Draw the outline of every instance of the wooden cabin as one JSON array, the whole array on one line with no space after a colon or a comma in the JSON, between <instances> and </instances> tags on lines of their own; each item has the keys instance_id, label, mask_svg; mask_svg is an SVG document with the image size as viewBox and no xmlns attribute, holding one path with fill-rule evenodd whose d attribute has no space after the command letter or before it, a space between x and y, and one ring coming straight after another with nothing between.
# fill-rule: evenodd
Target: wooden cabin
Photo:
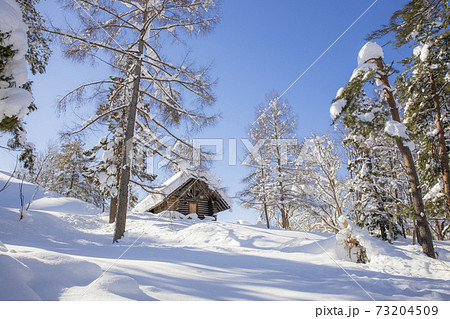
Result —
<instances>
[{"instance_id":1,"label":"wooden cabin","mask_svg":"<svg viewBox=\"0 0 450 319\"><path fill-rule=\"evenodd\" d=\"M201 220L207 216L211 216L217 219L217 213L230 209L233 202L217 181L206 168L200 167L196 167L179 172L165 182L151 193L141 202L136 206L136 210L143 212L150 212L156 214L166 211L176 211L185 215L195 213Z\"/></svg>"}]
</instances>

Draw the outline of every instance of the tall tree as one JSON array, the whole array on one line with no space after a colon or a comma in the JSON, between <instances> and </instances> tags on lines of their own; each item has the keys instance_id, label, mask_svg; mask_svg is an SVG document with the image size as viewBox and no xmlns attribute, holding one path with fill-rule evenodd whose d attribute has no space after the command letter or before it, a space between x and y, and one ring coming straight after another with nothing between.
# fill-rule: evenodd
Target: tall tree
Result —
<instances>
[{"instance_id":1,"label":"tall tree","mask_svg":"<svg viewBox=\"0 0 450 319\"><path fill-rule=\"evenodd\" d=\"M404 120L407 126L412 132L411 136L419 149L418 164L427 196L425 196L427 207L437 215L444 213L446 219L450 219L450 197L449 140L450 122L448 104L450 93L448 70L448 65L450 61L450 33L449 29L450 17L450 10L448 1L440 0L415 0L409 2L393 14L388 24L371 34L369 38L380 38L392 33L395 37L394 47L411 47L411 55L402 61L405 71L397 78L396 87L396 98L406 106ZM444 191L444 202L434 196L437 187ZM439 186L441 180L443 185Z\"/></svg>"},{"instance_id":2,"label":"tall tree","mask_svg":"<svg viewBox=\"0 0 450 319\"><path fill-rule=\"evenodd\" d=\"M354 72L348 85L340 91L331 108L330 112L334 120L342 118L345 125L357 121L360 114L364 113L366 117L375 118L374 114L374 110L361 109L365 104L360 103L360 99L361 95L365 95L365 86L370 83L380 85L383 93L383 97L386 102L389 109L390 117L385 126L384 132L393 139L403 159L409 182L417 226L417 235L418 241L426 255L435 259L432 237L425 211L422 193L416 167L408 141L410 140L405 125L401 122L400 113L393 95L394 88L390 85L388 77L392 69L384 63L383 59L384 53L381 47L377 44L373 42L368 42L360 51L358 57L358 67Z\"/></svg>"},{"instance_id":3,"label":"tall tree","mask_svg":"<svg viewBox=\"0 0 450 319\"><path fill-rule=\"evenodd\" d=\"M399 159L397 150L391 140L387 140L382 134L384 121L369 122L371 123L358 123L348 131L343 141L344 146L348 154L348 170L350 174L347 184L352 195L352 205L351 214L356 224L361 227L367 227L372 234L379 234L383 240L392 240L398 235L409 204L408 196L404 196L405 192L405 175ZM364 129L364 125L378 125L378 130L370 130ZM382 111L378 119L386 119Z\"/></svg>"},{"instance_id":4,"label":"tall tree","mask_svg":"<svg viewBox=\"0 0 450 319\"><path fill-rule=\"evenodd\" d=\"M99 112L84 124L82 130L120 110L125 110L125 124L121 147L120 174L118 192L118 208L113 241L117 242L124 235L128 202L128 192L133 170L133 157L149 144L157 144L159 148L147 148L143 155L159 154L163 146L172 153L172 147L159 138L159 129L183 144L190 145L171 129L185 123L196 129L213 122L217 117L204 114L204 107L210 105L214 100L211 91L212 84L207 75L207 69L194 67L186 57L178 62L173 53L167 57L170 52L164 51L164 42L170 40L180 43L183 35L192 35L209 32L218 19L214 1L210 0L140 0L136 1L122 0L118 1L104 0L95 1L87 0L66 0L68 7L75 8L82 27L76 31L70 29L64 31L56 28L48 31L63 36L64 50L67 55L76 59L95 58L105 62L113 68L113 75L108 79L86 84L71 92L75 95L90 87L98 86L109 87L116 92L118 104L110 103L107 109ZM188 102L182 101L185 96Z\"/></svg>"},{"instance_id":5,"label":"tall tree","mask_svg":"<svg viewBox=\"0 0 450 319\"><path fill-rule=\"evenodd\" d=\"M253 159L252 173L244 181L248 183L244 194L251 195L250 197L259 209L263 208L264 217L266 220L272 217L276 220L278 225L285 229L292 229L290 221L297 206L295 198L295 165L296 153L298 149L294 131L296 123L294 115L287 101L281 100L277 93L272 93L267 99L266 104L260 105L257 114L257 118L250 130L250 137L257 149L249 154ZM244 198L244 202L249 200Z\"/></svg>"},{"instance_id":6,"label":"tall tree","mask_svg":"<svg viewBox=\"0 0 450 319\"><path fill-rule=\"evenodd\" d=\"M330 137L326 136L313 136L305 140L302 144L302 148L299 156L296 162L296 170L297 180L296 188L301 206L301 210L298 215L309 214L310 224L315 230L336 233L340 230L338 218L345 213L345 208L348 196L348 192L346 188L345 180L338 175L342 164L342 159L339 155L335 144ZM304 216L297 216L301 218Z\"/></svg>"},{"instance_id":7,"label":"tall tree","mask_svg":"<svg viewBox=\"0 0 450 319\"><path fill-rule=\"evenodd\" d=\"M268 165L265 160L265 155L264 148L262 147L266 140L263 130L262 130L257 127L252 127L249 132L249 139L250 145L247 146L247 155L245 165L251 168L251 172L241 181L246 185L246 189L239 194L243 207L255 209L260 212L259 221L265 221L267 228L270 228L270 222L274 217L273 206L270 206L268 184L270 175L269 172Z\"/></svg>"}]
</instances>

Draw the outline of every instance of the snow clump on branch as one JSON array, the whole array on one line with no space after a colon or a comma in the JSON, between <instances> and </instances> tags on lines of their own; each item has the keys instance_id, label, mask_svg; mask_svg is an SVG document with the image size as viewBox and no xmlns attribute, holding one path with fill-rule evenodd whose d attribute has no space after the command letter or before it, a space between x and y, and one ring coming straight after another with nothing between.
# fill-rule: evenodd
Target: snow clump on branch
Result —
<instances>
[{"instance_id":1,"label":"snow clump on branch","mask_svg":"<svg viewBox=\"0 0 450 319\"><path fill-rule=\"evenodd\" d=\"M8 60L1 71L0 76L9 80L0 81L0 122L6 117L16 117L21 120L28 111L28 108L33 101L31 93L21 87L28 81L28 77L27 64L25 59L25 55L28 49L27 38L27 32L28 28L22 19L22 13L17 3L12 0L0 0L0 33L3 34L0 40L1 46L5 48L10 46L14 53Z\"/></svg>"},{"instance_id":2,"label":"snow clump on branch","mask_svg":"<svg viewBox=\"0 0 450 319\"><path fill-rule=\"evenodd\" d=\"M384 54L383 50L381 46L374 42L367 42L361 49L359 52L358 57L358 67L360 67L365 64L371 61L371 60L375 60L379 58L383 58Z\"/></svg>"}]
</instances>

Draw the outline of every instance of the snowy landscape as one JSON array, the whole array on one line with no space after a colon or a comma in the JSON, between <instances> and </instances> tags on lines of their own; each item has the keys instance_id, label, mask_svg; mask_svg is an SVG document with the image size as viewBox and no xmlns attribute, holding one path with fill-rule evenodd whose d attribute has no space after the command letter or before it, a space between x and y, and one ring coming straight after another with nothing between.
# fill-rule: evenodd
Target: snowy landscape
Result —
<instances>
[{"instance_id":1,"label":"snowy landscape","mask_svg":"<svg viewBox=\"0 0 450 319\"><path fill-rule=\"evenodd\" d=\"M401 240L393 245L373 239L368 253L371 260L369 264L358 264L341 259L336 252L336 236L332 234L288 231L277 229L266 229L262 226L208 221L172 219L167 215L158 215L130 213L125 238L118 244L112 244L113 225L108 224L108 215L97 208L83 202L39 189L23 220L19 220L20 201L18 197L20 181L12 177L8 187L0 194L0 230L1 238L0 267L2 274L0 281L0 300L314 300L318 301L335 300L378 300L429 301L450 300L450 242L434 242L440 257L435 260L424 255L418 246L411 245L411 239ZM28 204L37 186L25 182L23 186L24 200ZM5 172L0 172L0 187L6 183L8 176Z\"/></svg>"},{"instance_id":2,"label":"snowy landscape","mask_svg":"<svg viewBox=\"0 0 450 319\"><path fill-rule=\"evenodd\" d=\"M422 306L440 302L440 316L448 316L450 291L450 4L443 0L362 1L286 1L188 0L61 0L0 0L0 301L307 301L324 302L314 309L316 317L333 314L326 302L415 302L408 315L421 316ZM357 315L350 303L346 317Z\"/></svg>"}]
</instances>

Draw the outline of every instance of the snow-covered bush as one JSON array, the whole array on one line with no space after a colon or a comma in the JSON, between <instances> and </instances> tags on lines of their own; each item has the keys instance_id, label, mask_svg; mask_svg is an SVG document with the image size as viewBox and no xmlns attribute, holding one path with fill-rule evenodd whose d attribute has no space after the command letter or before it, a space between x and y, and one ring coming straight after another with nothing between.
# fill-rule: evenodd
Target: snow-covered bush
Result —
<instances>
[{"instance_id":1,"label":"snow-covered bush","mask_svg":"<svg viewBox=\"0 0 450 319\"><path fill-rule=\"evenodd\" d=\"M370 247L370 244L368 240L366 240L366 236L360 228L348 220L342 215L339 218L341 229L336 235L336 252L339 258L352 261L358 263L365 263L370 262L368 251L367 247Z\"/></svg>"}]
</instances>

